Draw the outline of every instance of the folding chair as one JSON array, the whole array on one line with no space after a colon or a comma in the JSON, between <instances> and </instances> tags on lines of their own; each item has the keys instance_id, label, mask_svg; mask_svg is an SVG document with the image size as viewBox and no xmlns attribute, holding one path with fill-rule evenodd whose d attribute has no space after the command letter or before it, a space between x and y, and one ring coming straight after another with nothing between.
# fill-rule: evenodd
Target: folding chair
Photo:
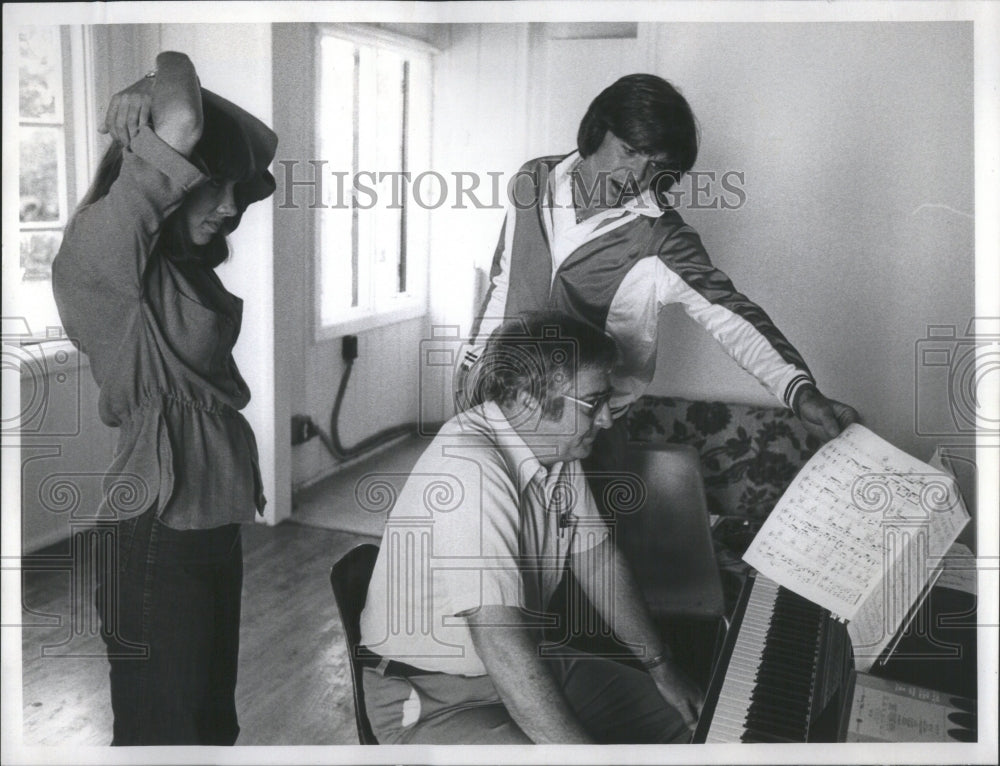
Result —
<instances>
[{"instance_id":1,"label":"folding chair","mask_svg":"<svg viewBox=\"0 0 1000 766\"><path fill-rule=\"evenodd\" d=\"M378 744L366 713L362 677L362 669L357 650L361 640L360 619L366 600L368 587L379 550L377 545L366 543L354 547L332 566L330 580L336 604L339 611L346 639L353 690L359 744L366 745Z\"/></svg>"}]
</instances>

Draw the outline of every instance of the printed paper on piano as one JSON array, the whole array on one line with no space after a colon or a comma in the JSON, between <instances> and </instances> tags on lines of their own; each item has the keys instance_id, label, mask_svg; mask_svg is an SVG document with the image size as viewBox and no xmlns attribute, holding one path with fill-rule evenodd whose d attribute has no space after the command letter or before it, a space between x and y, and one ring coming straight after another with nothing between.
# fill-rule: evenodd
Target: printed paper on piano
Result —
<instances>
[{"instance_id":1,"label":"printed paper on piano","mask_svg":"<svg viewBox=\"0 0 1000 766\"><path fill-rule=\"evenodd\" d=\"M795 478L744 555L746 562L778 583L821 606L848 623L858 670L866 671L897 634L935 576L935 567L970 519L953 478L894 447L864 427L854 424L820 449Z\"/></svg>"}]
</instances>

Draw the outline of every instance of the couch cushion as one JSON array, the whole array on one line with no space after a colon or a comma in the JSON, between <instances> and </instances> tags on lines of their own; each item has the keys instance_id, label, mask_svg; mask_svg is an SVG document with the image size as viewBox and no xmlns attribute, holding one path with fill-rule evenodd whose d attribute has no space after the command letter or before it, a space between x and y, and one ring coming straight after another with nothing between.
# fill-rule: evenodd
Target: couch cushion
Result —
<instances>
[{"instance_id":1,"label":"couch cushion","mask_svg":"<svg viewBox=\"0 0 1000 766\"><path fill-rule=\"evenodd\" d=\"M788 408L755 406L722 402L695 401L671 397L644 396L633 405L627 416L629 439L636 442L690 444L698 450L710 513L760 519L766 518L797 472L820 446L819 440L807 433L798 418Z\"/></svg>"}]
</instances>

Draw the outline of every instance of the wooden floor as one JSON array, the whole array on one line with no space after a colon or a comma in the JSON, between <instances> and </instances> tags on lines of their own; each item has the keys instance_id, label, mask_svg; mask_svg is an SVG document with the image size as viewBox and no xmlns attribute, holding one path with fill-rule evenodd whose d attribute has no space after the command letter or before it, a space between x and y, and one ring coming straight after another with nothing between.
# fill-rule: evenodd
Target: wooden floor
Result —
<instances>
[{"instance_id":1,"label":"wooden floor","mask_svg":"<svg viewBox=\"0 0 1000 766\"><path fill-rule=\"evenodd\" d=\"M296 493L294 497L294 518L306 524L356 533L381 537L388 510L387 498L397 496L418 459L428 445L429 439L411 436L395 444L390 448ZM390 492L372 491L374 487L392 488Z\"/></svg>"},{"instance_id":2,"label":"wooden floor","mask_svg":"<svg viewBox=\"0 0 1000 766\"><path fill-rule=\"evenodd\" d=\"M328 580L331 564L356 543L377 540L343 532L285 523L276 527L250 526L244 528L245 569L237 705L241 732L237 745L310 745L357 744L352 698L343 635ZM92 608L92 588L85 582L75 595L69 572L59 563L69 550L53 548L26 562L23 577L23 611L25 627L22 632L23 744L28 745L109 745L112 727L107 664ZM84 604L76 619L72 619L71 603Z\"/></svg>"}]
</instances>

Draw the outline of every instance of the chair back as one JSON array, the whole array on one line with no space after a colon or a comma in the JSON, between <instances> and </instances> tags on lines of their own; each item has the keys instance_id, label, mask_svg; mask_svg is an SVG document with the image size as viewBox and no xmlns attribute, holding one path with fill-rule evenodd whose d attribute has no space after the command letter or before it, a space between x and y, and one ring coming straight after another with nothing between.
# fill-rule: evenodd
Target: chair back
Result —
<instances>
[{"instance_id":1,"label":"chair back","mask_svg":"<svg viewBox=\"0 0 1000 766\"><path fill-rule=\"evenodd\" d=\"M629 444L627 466L642 481L642 488L629 512L616 514L614 523L617 544L631 568L643 597L654 616L716 618L725 615L723 589L713 544L698 453L692 446L668 444L641 445Z\"/></svg>"},{"instance_id":2,"label":"chair back","mask_svg":"<svg viewBox=\"0 0 1000 766\"><path fill-rule=\"evenodd\" d=\"M361 642L360 617L365 604L369 584L379 550L377 545L365 543L353 548L332 566L330 577L330 582L345 634L351 675L359 743L363 745L378 744L371 727L365 707L362 671L357 649Z\"/></svg>"}]
</instances>

